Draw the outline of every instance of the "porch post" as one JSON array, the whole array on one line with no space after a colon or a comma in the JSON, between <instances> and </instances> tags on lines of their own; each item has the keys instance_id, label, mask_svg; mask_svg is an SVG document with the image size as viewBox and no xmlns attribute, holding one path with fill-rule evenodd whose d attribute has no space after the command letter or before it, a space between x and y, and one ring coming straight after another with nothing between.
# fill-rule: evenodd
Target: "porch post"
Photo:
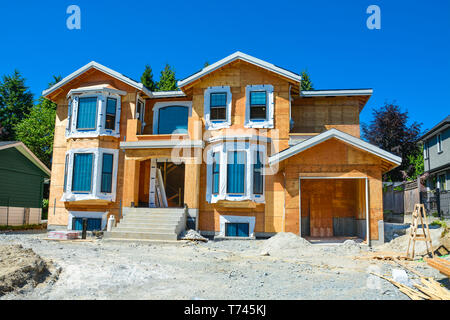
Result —
<instances>
[{"instance_id":1,"label":"porch post","mask_svg":"<svg viewBox=\"0 0 450 320\"><path fill-rule=\"evenodd\" d=\"M140 166L140 162L136 160L125 159L123 185L123 207L130 207L133 201L137 207L139 198L139 180Z\"/></svg>"}]
</instances>

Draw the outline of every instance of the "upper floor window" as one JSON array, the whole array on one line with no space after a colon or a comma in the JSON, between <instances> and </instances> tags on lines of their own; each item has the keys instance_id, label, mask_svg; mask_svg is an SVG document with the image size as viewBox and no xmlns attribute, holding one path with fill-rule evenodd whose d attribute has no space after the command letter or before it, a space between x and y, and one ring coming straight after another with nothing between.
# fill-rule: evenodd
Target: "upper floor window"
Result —
<instances>
[{"instance_id":1,"label":"upper floor window","mask_svg":"<svg viewBox=\"0 0 450 320\"><path fill-rule=\"evenodd\" d=\"M66 129L66 138L73 138L94 137L106 135L116 137L120 137L120 129L121 95L125 95L126 92L118 90L106 88L100 89L87 89L82 88L71 90L68 95L69 102L68 111L68 123Z\"/></svg>"},{"instance_id":2,"label":"upper floor window","mask_svg":"<svg viewBox=\"0 0 450 320\"><path fill-rule=\"evenodd\" d=\"M250 120L266 120L267 116L266 112L267 108L266 109L267 103L267 92L265 91L251 91L250 94Z\"/></svg>"},{"instance_id":3,"label":"upper floor window","mask_svg":"<svg viewBox=\"0 0 450 320\"><path fill-rule=\"evenodd\" d=\"M188 131L188 119L191 113L192 102L188 101L177 101L175 102L161 102L155 103L153 110L154 115L153 120L153 134L186 134Z\"/></svg>"},{"instance_id":4,"label":"upper floor window","mask_svg":"<svg viewBox=\"0 0 450 320\"><path fill-rule=\"evenodd\" d=\"M424 155L424 159L428 159L429 154L428 141L425 141L423 147Z\"/></svg>"},{"instance_id":5,"label":"upper floor window","mask_svg":"<svg viewBox=\"0 0 450 320\"><path fill-rule=\"evenodd\" d=\"M116 117L117 99L113 98L107 98L106 114L105 121L105 128L111 130L115 130L116 123L115 122Z\"/></svg>"},{"instance_id":6,"label":"upper floor window","mask_svg":"<svg viewBox=\"0 0 450 320\"><path fill-rule=\"evenodd\" d=\"M217 194L219 193L219 189L220 169L220 154L219 152L218 152L213 153L212 176L212 192L213 194Z\"/></svg>"},{"instance_id":7,"label":"upper floor window","mask_svg":"<svg viewBox=\"0 0 450 320\"><path fill-rule=\"evenodd\" d=\"M210 100L210 120L213 121L226 121L226 111L227 93L225 92L223 93L211 93Z\"/></svg>"},{"instance_id":8,"label":"upper floor window","mask_svg":"<svg viewBox=\"0 0 450 320\"><path fill-rule=\"evenodd\" d=\"M245 122L245 128L274 128L274 110L273 85L247 85L246 88L246 99Z\"/></svg>"},{"instance_id":9,"label":"upper floor window","mask_svg":"<svg viewBox=\"0 0 450 320\"><path fill-rule=\"evenodd\" d=\"M211 130L224 128L228 128L231 124L231 108L232 96L231 91L229 86L220 86L218 87L210 87L205 90L204 95L204 110L205 126L207 130Z\"/></svg>"},{"instance_id":10,"label":"upper floor window","mask_svg":"<svg viewBox=\"0 0 450 320\"><path fill-rule=\"evenodd\" d=\"M71 149L66 154L64 189L62 201L100 200L115 201L116 182L117 178L119 150L114 149L92 148L86 149Z\"/></svg>"},{"instance_id":11,"label":"upper floor window","mask_svg":"<svg viewBox=\"0 0 450 320\"><path fill-rule=\"evenodd\" d=\"M442 148L442 138L441 134L438 134L437 137L437 152L439 153L443 151Z\"/></svg>"}]
</instances>

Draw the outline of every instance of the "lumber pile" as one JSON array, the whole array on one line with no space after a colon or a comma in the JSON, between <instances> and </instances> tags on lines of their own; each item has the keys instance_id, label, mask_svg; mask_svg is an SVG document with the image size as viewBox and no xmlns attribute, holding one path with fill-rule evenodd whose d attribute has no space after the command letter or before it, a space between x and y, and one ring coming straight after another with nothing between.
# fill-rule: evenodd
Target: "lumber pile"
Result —
<instances>
[{"instance_id":1,"label":"lumber pile","mask_svg":"<svg viewBox=\"0 0 450 320\"><path fill-rule=\"evenodd\" d=\"M422 275L418 272L397 259L393 259L393 261L412 273L416 275L420 278L420 284L414 283L414 288L407 286L392 279L386 277L382 275L371 272L375 275L390 282L400 289L400 291L405 294L413 300L450 300L450 291L445 288L441 284L430 277L426 277ZM444 260L445 261L448 263L448 261Z\"/></svg>"},{"instance_id":2,"label":"lumber pile","mask_svg":"<svg viewBox=\"0 0 450 320\"><path fill-rule=\"evenodd\" d=\"M384 251L380 251L378 252L368 252L365 256L359 257L358 256L359 259L368 260L372 260L372 259L385 261L394 260L412 260L406 256L402 254L397 252Z\"/></svg>"},{"instance_id":3,"label":"lumber pile","mask_svg":"<svg viewBox=\"0 0 450 320\"><path fill-rule=\"evenodd\" d=\"M427 263L430 266L436 269L441 273L447 276L448 277L450 277L450 261L448 261L446 260L435 256L434 258L430 259L431 258L426 258L424 259Z\"/></svg>"}]
</instances>

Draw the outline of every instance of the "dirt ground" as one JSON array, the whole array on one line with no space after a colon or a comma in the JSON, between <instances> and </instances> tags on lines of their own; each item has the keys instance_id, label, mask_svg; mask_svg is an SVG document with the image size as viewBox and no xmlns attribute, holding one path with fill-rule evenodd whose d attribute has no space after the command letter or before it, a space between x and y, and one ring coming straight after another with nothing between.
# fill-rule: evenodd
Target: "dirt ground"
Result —
<instances>
[{"instance_id":1,"label":"dirt ground","mask_svg":"<svg viewBox=\"0 0 450 320\"><path fill-rule=\"evenodd\" d=\"M238 240L199 242L179 241L175 243L147 242L123 242L100 240L89 242L64 242L44 240L47 234L0 234L0 251L5 253L5 246L20 245L27 251L32 261L44 261L47 270L45 278L32 282L27 278L24 286L19 285L12 291L0 295L0 299L196 299L224 299L228 300L267 299L410 299L390 283L370 274L371 271L392 277L392 269L399 269L395 265L380 261L355 259L365 254L369 249L365 246L351 241L343 245L313 245L292 234L283 234L268 240ZM425 276L432 276L448 285L448 279L422 262L414 262L410 265ZM3 273L1 268L12 261L11 255L0 254L0 278Z\"/></svg>"}]
</instances>

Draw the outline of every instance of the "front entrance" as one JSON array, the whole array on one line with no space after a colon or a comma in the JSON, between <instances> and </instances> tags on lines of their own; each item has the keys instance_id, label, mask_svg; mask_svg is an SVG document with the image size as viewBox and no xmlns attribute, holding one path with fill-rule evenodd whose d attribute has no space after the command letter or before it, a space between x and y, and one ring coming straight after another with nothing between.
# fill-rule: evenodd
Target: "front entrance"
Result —
<instances>
[{"instance_id":1,"label":"front entrance","mask_svg":"<svg viewBox=\"0 0 450 320\"><path fill-rule=\"evenodd\" d=\"M182 208L184 205L184 192L185 170L185 164L176 164L165 159L153 159L153 173L152 170L152 159L148 159L140 162L139 199L139 207L165 207Z\"/></svg>"}]
</instances>

